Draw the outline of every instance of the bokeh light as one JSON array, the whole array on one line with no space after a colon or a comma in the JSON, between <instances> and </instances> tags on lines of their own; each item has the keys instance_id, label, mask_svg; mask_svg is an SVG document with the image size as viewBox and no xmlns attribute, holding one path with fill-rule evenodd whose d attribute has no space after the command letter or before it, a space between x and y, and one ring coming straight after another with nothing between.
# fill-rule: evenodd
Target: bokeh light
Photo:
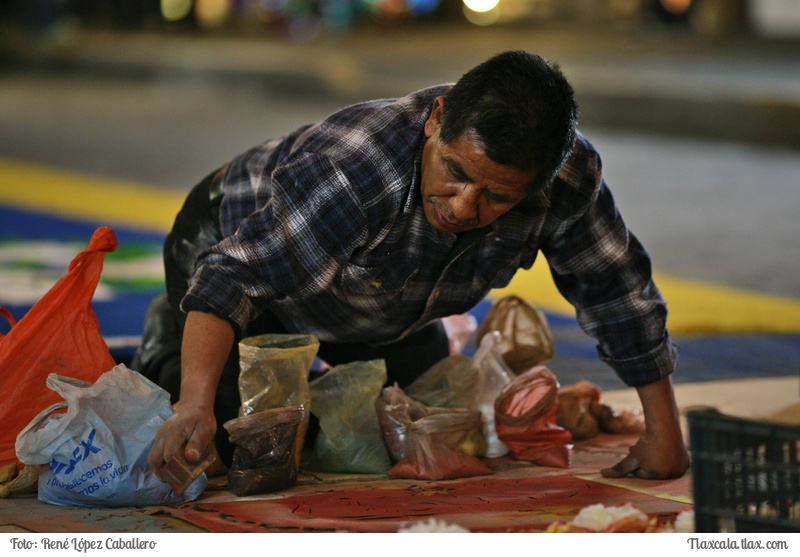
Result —
<instances>
[{"instance_id":1,"label":"bokeh light","mask_svg":"<svg viewBox=\"0 0 800 557\"><path fill-rule=\"evenodd\" d=\"M473 12L482 13L488 12L498 6L500 0L463 0L466 7Z\"/></svg>"},{"instance_id":2,"label":"bokeh light","mask_svg":"<svg viewBox=\"0 0 800 557\"><path fill-rule=\"evenodd\" d=\"M660 0L661 5L669 12L676 15L686 13L691 6L693 0Z\"/></svg>"},{"instance_id":3,"label":"bokeh light","mask_svg":"<svg viewBox=\"0 0 800 557\"><path fill-rule=\"evenodd\" d=\"M421 16L433 13L440 4L440 0L407 0L409 12L414 15Z\"/></svg>"},{"instance_id":4,"label":"bokeh light","mask_svg":"<svg viewBox=\"0 0 800 557\"><path fill-rule=\"evenodd\" d=\"M219 27L226 23L231 16L232 8L230 0L195 0L195 16L199 25L204 28L211 29Z\"/></svg>"},{"instance_id":5,"label":"bokeh light","mask_svg":"<svg viewBox=\"0 0 800 557\"><path fill-rule=\"evenodd\" d=\"M191 13L192 7L192 0L161 0L161 13L163 18L168 21L178 21L184 19Z\"/></svg>"}]
</instances>

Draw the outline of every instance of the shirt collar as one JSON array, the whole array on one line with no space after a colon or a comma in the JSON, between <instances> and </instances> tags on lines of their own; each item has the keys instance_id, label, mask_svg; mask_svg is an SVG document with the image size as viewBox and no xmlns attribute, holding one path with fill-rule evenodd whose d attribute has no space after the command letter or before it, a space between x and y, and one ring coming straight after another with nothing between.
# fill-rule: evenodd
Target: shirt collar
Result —
<instances>
[{"instance_id":1,"label":"shirt collar","mask_svg":"<svg viewBox=\"0 0 800 557\"><path fill-rule=\"evenodd\" d=\"M403 214L409 214L415 211L417 207L421 205L421 190L420 192L422 157L424 146L427 140L423 134L421 134L421 139L415 153L414 159L413 170L406 200L403 209Z\"/></svg>"}]
</instances>

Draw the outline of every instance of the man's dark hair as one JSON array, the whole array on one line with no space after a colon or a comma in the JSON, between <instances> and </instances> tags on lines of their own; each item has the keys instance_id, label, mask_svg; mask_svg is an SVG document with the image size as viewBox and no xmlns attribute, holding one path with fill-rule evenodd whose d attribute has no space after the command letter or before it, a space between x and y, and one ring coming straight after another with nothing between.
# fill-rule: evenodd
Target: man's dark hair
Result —
<instances>
[{"instance_id":1,"label":"man's dark hair","mask_svg":"<svg viewBox=\"0 0 800 557\"><path fill-rule=\"evenodd\" d=\"M525 172L538 172L529 192L536 192L551 181L573 149L578 112L573 90L557 66L534 54L519 50L501 53L480 64L462 76L447 94L439 138L448 145L466 131L474 130L489 158L495 162Z\"/></svg>"}]
</instances>

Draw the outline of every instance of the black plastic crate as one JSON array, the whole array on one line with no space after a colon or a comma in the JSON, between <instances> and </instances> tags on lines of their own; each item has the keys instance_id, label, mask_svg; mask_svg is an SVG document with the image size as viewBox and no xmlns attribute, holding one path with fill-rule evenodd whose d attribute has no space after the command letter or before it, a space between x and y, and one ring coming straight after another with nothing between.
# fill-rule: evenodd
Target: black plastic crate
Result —
<instances>
[{"instance_id":1,"label":"black plastic crate","mask_svg":"<svg viewBox=\"0 0 800 557\"><path fill-rule=\"evenodd\" d=\"M797 458L800 451L800 426L786 425L762 421L755 421L724 415L713 409L700 409L687 412L691 453L695 526L696 532L747 532L751 533L800 532L800 463Z\"/></svg>"}]
</instances>

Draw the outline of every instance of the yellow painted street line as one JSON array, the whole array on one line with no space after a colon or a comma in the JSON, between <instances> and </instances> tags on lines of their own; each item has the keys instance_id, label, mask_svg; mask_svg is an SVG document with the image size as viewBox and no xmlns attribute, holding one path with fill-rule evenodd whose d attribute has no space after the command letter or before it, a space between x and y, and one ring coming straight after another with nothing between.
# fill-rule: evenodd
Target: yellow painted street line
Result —
<instances>
[{"instance_id":1,"label":"yellow painted street line","mask_svg":"<svg viewBox=\"0 0 800 557\"><path fill-rule=\"evenodd\" d=\"M0 160L0 202L24 209L108 225L164 233L170 229L175 215L182 205L185 193L158 188L153 186L86 175L75 172L23 163ZM670 330L674 333L691 334L726 333L800 333L800 300L763 294L685 279L658 273L655 279L668 301ZM508 287L493 291L492 299L515 293L543 311L574 317L574 310L556 289L545 261L541 256L531 270L518 272Z\"/></svg>"},{"instance_id":2,"label":"yellow painted street line","mask_svg":"<svg viewBox=\"0 0 800 557\"><path fill-rule=\"evenodd\" d=\"M800 334L800 299L769 295L713 284L679 278L661 273L655 273L655 280L668 302L668 325L671 333L688 334L741 334L760 333L789 334ZM556 288L544 258L539 258L531 270L518 272L508 287L493 291L490 297L495 299L507 295L515 294L544 311L564 315L575 316L574 309L560 294Z\"/></svg>"},{"instance_id":3,"label":"yellow painted street line","mask_svg":"<svg viewBox=\"0 0 800 557\"><path fill-rule=\"evenodd\" d=\"M108 179L44 166L0 160L0 202L24 209L93 222L113 227L115 225L130 227L150 232L168 232L177 213L182 205L185 193L172 191L143 184Z\"/></svg>"}]
</instances>

